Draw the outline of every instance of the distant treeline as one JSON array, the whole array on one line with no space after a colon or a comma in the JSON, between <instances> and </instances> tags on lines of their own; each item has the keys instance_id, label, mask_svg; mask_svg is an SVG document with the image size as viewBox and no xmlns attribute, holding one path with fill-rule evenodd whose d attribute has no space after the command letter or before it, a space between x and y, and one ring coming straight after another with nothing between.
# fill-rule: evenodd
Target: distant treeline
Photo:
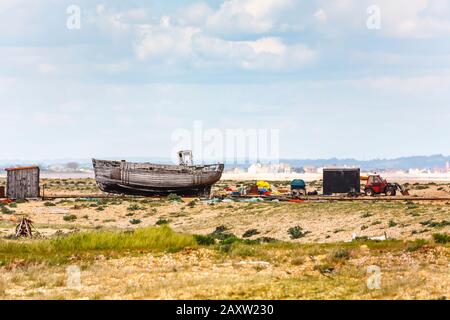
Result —
<instances>
[{"instance_id":1,"label":"distant treeline","mask_svg":"<svg viewBox=\"0 0 450 320\"><path fill-rule=\"evenodd\" d=\"M365 161L353 159L339 159L335 158L329 159L310 159L302 160L290 159L280 160L280 162L288 163L293 167L309 167L307 166L315 167L338 166L355 166L365 170L386 169L402 169L406 170L412 168L424 169L445 168L447 162L450 162L450 156L446 157L442 155L435 155L431 156L418 156L404 157L393 159L374 159Z\"/></svg>"},{"instance_id":2,"label":"distant treeline","mask_svg":"<svg viewBox=\"0 0 450 320\"><path fill-rule=\"evenodd\" d=\"M350 166L359 167L364 170L370 170L401 169L406 170L412 168L422 169L445 168L447 162L450 162L450 156L438 155L430 156L414 156L388 159L357 160L352 158L344 159L333 158L327 159L280 159L279 163L287 163L293 168L300 169L306 167ZM77 162L76 161L64 162L57 162L57 160L31 162L17 161L0 161L0 172L4 172L4 168L19 166L35 165L39 165L43 171L53 171L58 168L64 168L69 170L92 169L92 164L89 160L81 159ZM141 162L166 163L171 163L171 159L157 158L133 158L127 159L128 161ZM238 167L246 170L252 163L242 161L226 161L226 169ZM262 160L261 163L266 163L271 162Z\"/></svg>"}]
</instances>

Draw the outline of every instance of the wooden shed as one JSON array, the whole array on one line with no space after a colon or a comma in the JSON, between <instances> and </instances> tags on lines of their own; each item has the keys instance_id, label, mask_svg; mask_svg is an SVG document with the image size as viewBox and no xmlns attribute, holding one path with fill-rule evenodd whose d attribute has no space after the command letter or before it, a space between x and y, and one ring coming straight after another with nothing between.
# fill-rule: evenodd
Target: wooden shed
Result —
<instances>
[{"instance_id":1,"label":"wooden shed","mask_svg":"<svg viewBox=\"0 0 450 320\"><path fill-rule=\"evenodd\" d=\"M17 199L38 198L40 195L40 189L39 185L40 179L40 168L36 166L27 167L9 168L5 169L7 173L7 181L6 194L7 198L13 199Z\"/></svg>"}]
</instances>

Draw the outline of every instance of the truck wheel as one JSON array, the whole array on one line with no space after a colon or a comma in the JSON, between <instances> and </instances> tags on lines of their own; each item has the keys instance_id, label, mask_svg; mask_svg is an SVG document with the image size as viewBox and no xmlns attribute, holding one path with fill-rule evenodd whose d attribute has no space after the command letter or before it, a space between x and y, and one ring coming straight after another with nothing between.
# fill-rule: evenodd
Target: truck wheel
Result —
<instances>
[{"instance_id":1,"label":"truck wheel","mask_svg":"<svg viewBox=\"0 0 450 320\"><path fill-rule=\"evenodd\" d=\"M371 188L365 190L365 195L368 196L373 196L374 194L374 193L373 189L369 189Z\"/></svg>"},{"instance_id":2,"label":"truck wheel","mask_svg":"<svg viewBox=\"0 0 450 320\"><path fill-rule=\"evenodd\" d=\"M394 189L387 189L386 191L386 195L389 196L396 196L396 190Z\"/></svg>"}]
</instances>

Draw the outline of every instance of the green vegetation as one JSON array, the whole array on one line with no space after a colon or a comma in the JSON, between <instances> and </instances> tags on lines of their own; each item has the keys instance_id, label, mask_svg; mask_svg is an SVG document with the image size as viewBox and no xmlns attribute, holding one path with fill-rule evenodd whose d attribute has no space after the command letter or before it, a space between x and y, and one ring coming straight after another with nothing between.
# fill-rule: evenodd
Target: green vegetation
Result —
<instances>
[{"instance_id":1,"label":"green vegetation","mask_svg":"<svg viewBox=\"0 0 450 320\"><path fill-rule=\"evenodd\" d=\"M332 273L334 270L335 269L333 265L329 263L322 263L324 264L317 265L313 268L323 274L325 274Z\"/></svg>"},{"instance_id":2,"label":"green vegetation","mask_svg":"<svg viewBox=\"0 0 450 320\"><path fill-rule=\"evenodd\" d=\"M416 251L420 249L429 243L427 241L423 239L417 239L413 242L408 243L407 247L407 251L414 252L412 251Z\"/></svg>"},{"instance_id":3,"label":"green vegetation","mask_svg":"<svg viewBox=\"0 0 450 320\"><path fill-rule=\"evenodd\" d=\"M301 238L305 236L309 233L311 232L307 231L303 231L303 228L299 226L296 226L288 229L288 234L290 235L291 239L297 239Z\"/></svg>"},{"instance_id":4,"label":"green vegetation","mask_svg":"<svg viewBox=\"0 0 450 320\"><path fill-rule=\"evenodd\" d=\"M450 234L444 233L435 233L437 234L433 234L433 238L436 243L445 244L449 243L450 241Z\"/></svg>"},{"instance_id":5,"label":"green vegetation","mask_svg":"<svg viewBox=\"0 0 450 320\"><path fill-rule=\"evenodd\" d=\"M442 228L450 225L450 221L444 220L443 220L440 222L433 221L432 219L426 221L420 222L423 226L426 226L434 228Z\"/></svg>"},{"instance_id":6,"label":"green vegetation","mask_svg":"<svg viewBox=\"0 0 450 320\"><path fill-rule=\"evenodd\" d=\"M63 218L64 221L72 222L76 220L77 218L77 216L72 214L68 214L70 215L65 215Z\"/></svg>"},{"instance_id":7,"label":"green vegetation","mask_svg":"<svg viewBox=\"0 0 450 320\"><path fill-rule=\"evenodd\" d=\"M135 225L136 224L140 224L142 221L139 219L133 219L129 221L131 224Z\"/></svg>"},{"instance_id":8,"label":"green vegetation","mask_svg":"<svg viewBox=\"0 0 450 320\"><path fill-rule=\"evenodd\" d=\"M142 208L138 205L136 204L132 204L126 209L129 211L136 211L141 209Z\"/></svg>"},{"instance_id":9,"label":"green vegetation","mask_svg":"<svg viewBox=\"0 0 450 320\"><path fill-rule=\"evenodd\" d=\"M187 205L188 207L193 208L195 207L196 203L196 202L197 201L194 200L190 201Z\"/></svg>"},{"instance_id":10,"label":"green vegetation","mask_svg":"<svg viewBox=\"0 0 450 320\"><path fill-rule=\"evenodd\" d=\"M168 227L164 226L156 228L155 227L138 229L132 232L128 231L124 232L102 231L78 233L64 237L60 237L49 240L44 240L21 242L0 240L0 265L4 265L15 260L24 260L28 262L37 261L47 261L51 263L62 263L67 262L74 254L89 258L101 253L105 254L112 253L118 254L127 252L130 250L138 250L152 252L175 252L187 247L196 247L197 244L193 236L176 233Z\"/></svg>"},{"instance_id":11,"label":"green vegetation","mask_svg":"<svg viewBox=\"0 0 450 320\"><path fill-rule=\"evenodd\" d=\"M427 185L414 184L413 189L418 190L425 190L429 188L431 186Z\"/></svg>"},{"instance_id":12,"label":"green vegetation","mask_svg":"<svg viewBox=\"0 0 450 320\"><path fill-rule=\"evenodd\" d=\"M12 210L11 210L7 207L4 205L0 205L0 212L3 214L12 214L16 212Z\"/></svg>"},{"instance_id":13,"label":"green vegetation","mask_svg":"<svg viewBox=\"0 0 450 320\"><path fill-rule=\"evenodd\" d=\"M171 193L171 194L168 195L167 200L170 201L182 202L182 198L176 194Z\"/></svg>"},{"instance_id":14,"label":"green vegetation","mask_svg":"<svg viewBox=\"0 0 450 320\"><path fill-rule=\"evenodd\" d=\"M393 220L391 219L389 222L388 226L391 228L396 226L399 224L397 223Z\"/></svg>"},{"instance_id":15,"label":"green vegetation","mask_svg":"<svg viewBox=\"0 0 450 320\"><path fill-rule=\"evenodd\" d=\"M301 244L290 242L282 242L271 239L260 238L255 240L240 239L228 231L225 226L219 226L211 235L197 235L193 236L176 233L163 223L159 223L160 227L143 228L132 231L119 232L115 231L94 231L79 233L51 239L18 241L0 240L0 264L6 264L15 260L32 261L46 261L60 263L68 261L69 257L90 258L98 254L104 254L110 256L115 256L136 251L142 252L161 251L177 251L186 247L211 246L217 243L213 248L221 252L235 256L254 256L269 261L283 259L284 255L289 262L293 258L323 255L327 257L323 263L328 266L318 266L323 272L327 272L351 258L353 250L358 250L362 244L379 252L386 250L391 251L416 251L426 245L434 246L423 239L406 242L394 240L383 241L359 240L348 243L337 243L319 244L313 243ZM436 234L433 236L435 244L445 244L449 242L450 234ZM294 236L306 233L299 227L292 230ZM302 264L299 260L292 264Z\"/></svg>"},{"instance_id":16,"label":"green vegetation","mask_svg":"<svg viewBox=\"0 0 450 320\"><path fill-rule=\"evenodd\" d=\"M44 202L44 206L49 207L57 206L56 205L56 204L52 202L46 201L48 202Z\"/></svg>"},{"instance_id":17,"label":"green vegetation","mask_svg":"<svg viewBox=\"0 0 450 320\"><path fill-rule=\"evenodd\" d=\"M244 238L248 238L254 236L254 235L258 235L259 233L257 229L250 229L246 231L245 232L242 237Z\"/></svg>"},{"instance_id":18,"label":"green vegetation","mask_svg":"<svg viewBox=\"0 0 450 320\"><path fill-rule=\"evenodd\" d=\"M194 237L196 241L199 245L206 246L212 245L215 244L215 238L209 235L194 235Z\"/></svg>"},{"instance_id":19,"label":"green vegetation","mask_svg":"<svg viewBox=\"0 0 450 320\"><path fill-rule=\"evenodd\" d=\"M224 243L224 242L231 243L239 239L235 236L235 235L228 231L228 228L222 225L217 227L216 228L209 236L210 236Z\"/></svg>"},{"instance_id":20,"label":"green vegetation","mask_svg":"<svg viewBox=\"0 0 450 320\"><path fill-rule=\"evenodd\" d=\"M168 220L163 218L159 218L157 222L156 221L156 225L160 226L162 225L166 225L170 223L170 220Z\"/></svg>"},{"instance_id":21,"label":"green vegetation","mask_svg":"<svg viewBox=\"0 0 450 320\"><path fill-rule=\"evenodd\" d=\"M333 262L335 263L344 261L350 259L350 250L348 249L343 248L339 248L332 251L331 252L328 257L329 262Z\"/></svg>"}]
</instances>

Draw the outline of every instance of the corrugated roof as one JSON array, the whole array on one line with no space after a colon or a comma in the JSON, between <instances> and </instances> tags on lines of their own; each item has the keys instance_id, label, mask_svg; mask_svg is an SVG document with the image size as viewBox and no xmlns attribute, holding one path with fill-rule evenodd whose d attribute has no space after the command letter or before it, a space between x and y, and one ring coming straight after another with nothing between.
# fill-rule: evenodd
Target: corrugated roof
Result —
<instances>
[{"instance_id":1,"label":"corrugated roof","mask_svg":"<svg viewBox=\"0 0 450 320\"><path fill-rule=\"evenodd\" d=\"M8 171L15 171L24 170L39 169L39 167L37 166L28 166L26 167L20 167L10 168L6 168L3 170Z\"/></svg>"}]
</instances>

